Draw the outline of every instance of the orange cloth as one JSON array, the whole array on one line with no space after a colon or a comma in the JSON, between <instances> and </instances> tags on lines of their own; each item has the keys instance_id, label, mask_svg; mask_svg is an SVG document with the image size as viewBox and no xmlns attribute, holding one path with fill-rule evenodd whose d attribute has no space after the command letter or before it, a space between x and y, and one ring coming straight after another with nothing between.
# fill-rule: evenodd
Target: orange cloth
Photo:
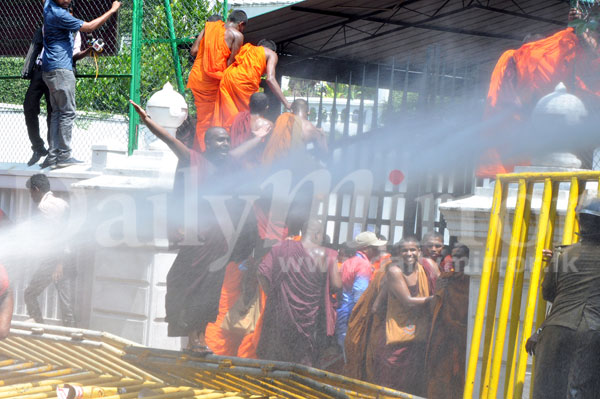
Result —
<instances>
[{"instance_id":1,"label":"orange cloth","mask_svg":"<svg viewBox=\"0 0 600 399\"><path fill-rule=\"evenodd\" d=\"M206 130L213 124L213 116L214 106L219 88L219 84L227 67L227 62L231 52L225 40L225 33L226 29L223 21L217 21L213 22L206 22L204 30L204 35L200 43L198 54L189 75L187 87L192 90L194 96L197 115L196 136L194 142L194 148L203 152L205 151L204 137Z\"/></svg>"},{"instance_id":2,"label":"orange cloth","mask_svg":"<svg viewBox=\"0 0 600 399\"><path fill-rule=\"evenodd\" d=\"M592 98L596 102L600 93L600 81L596 78L600 72L600 60L597 54L585 49L571 27L541 40L527 43L516 50L509 50L501 56L492 74L486 105L485 118L495 125L488 133L494 135L498 135L528 118L539 99L552 92L559 82L563 82L569 91L584 100ZM494 177L496 172L512 171L512 165L501 165L499 154L492 148L485 156L492 159L483 160L485 164L479 167L477 173L478 177Z\"/></svg>"},{"instance_id":3,"label":"orange cloth","mask_svg":"<svg viewBox=\"0 0 600 399\"><path fill-rule=\"evenodd\" d=\"M263 323L263 318L264 310L266 302L266 296L262 289L263 288L259 288L260 296L260 316L254 331L243 338L241 343L239 346L237 356L243 358L250 358L257 359L256 349L259 341Z\"/></svg>"},{"instance_id":4,"label":"orange cloth","mask_svg":"<svg viewBox=\"0 0 600 399\"><path fill-rule=\"evenodd\" d=\"M374 368L375 360L375 356L373 352L373 346L369 343L377 341L376 337L381 334L385 334L385 321L381 314L376 314L372 312L372 307L383 286L385 279L385 270L381 268L380 272L374 273L374 278L365 291L358 300L353 310L348 323L348 329L344 343L346 358L346 363L344 369L344 374L349 377L366 381L372 381L377 372Z\"/></svg>"},{"instance_id":5,"label":"orange cloth","mask_svg":"<svg viewBox=\"0 0 600 399\"><path fill-rule=\"evenodd\" d=\"M242 282L243 272L239 270L239 264L235 262L230 262L227 267L221 292L218 315L215 322L209 323L206 328L205 333L206 344L216 355L229 356L236 356L240 342L239 336L235 335L221 329L221 326L228 312L234 305L240 296L242 291Z\"/></svg>"},{"instance_id":6,"label":"orange cloth","mask_svg":"<svg viewBox=\"0 0 600 399\"><path fill-rule=\"evenodd\" d=\"M428 377L427 390L427 399L458 399L463 398L467 344L469 292L469 277L460 272L450 272L441 274L440 279L446 282L436 294L437 298L433 310L433 316L426 354L426 373Z\"/></svg>"},{"instance_id":7,"label":"orange cloth","mask_svg":"<svg viewBox=\"0 0 600 399\"><path fill-rule=\"evenodd\" d=\"M266 71L266 59L265 48L261 46L256 46L249 43L242 46L234 62L225 71L221 80L215 104L213 124L216 126L222 126L229 130L236 115L241 112L249 110L249 103L251 95L257 92L259 88L261 77Z\"/></svg>"},{"instance_id":8,"label":"orange cloth","mask_svg":"<svg viewBox=\"0 0 600 399\"><path fill-rule=\"evenodd\" d=\"M271 163L277 159L286 155L293 149L303 148L304 144L302 138L302 123L301 119L292 113L286 112L279 116L275 123L273 130L266 144L262 159L263 163Z\"/></svg>"},{"instance_id":9,"label":"orange cloth","mask_svg":"<svg viewBox=\"0 0 600 399\"><path fill-rule=\"evenodd\" d=\"M379 270L382 264L386 264L390 263L391 259L391 254L387 253L386 253L381 256L372 264L373 270L370 281L372 281L376 274Z\"/></svg>"}]
</instances>

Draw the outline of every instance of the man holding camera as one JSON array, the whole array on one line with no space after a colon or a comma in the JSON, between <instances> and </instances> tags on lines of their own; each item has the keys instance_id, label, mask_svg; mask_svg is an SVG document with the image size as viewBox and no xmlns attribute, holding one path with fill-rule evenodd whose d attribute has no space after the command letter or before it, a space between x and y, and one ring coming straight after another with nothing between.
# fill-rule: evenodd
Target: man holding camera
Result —
<instances>
[{"instance_id":1,"label":"man holding camera","mask_svg":"<svg viewBox=\"0 0 600 399\"><path fill-rule=\"evenodd\" d=\"M71 0L46 0L44 7L44 53L42 61L42 77L49 89L52 109L49 139L50 139L48 156L42 164L42 168L50 167L54 169L82 163L71 156L71 143L72 128L75 117L75 77L72 66L73 50L73 32L92 32L107 22L110 17L117 12L121 5L120 1L114 1L111 8L106 13L90 22L83 21L72 16L68 11Z\"/></svg>"}]
</instances>

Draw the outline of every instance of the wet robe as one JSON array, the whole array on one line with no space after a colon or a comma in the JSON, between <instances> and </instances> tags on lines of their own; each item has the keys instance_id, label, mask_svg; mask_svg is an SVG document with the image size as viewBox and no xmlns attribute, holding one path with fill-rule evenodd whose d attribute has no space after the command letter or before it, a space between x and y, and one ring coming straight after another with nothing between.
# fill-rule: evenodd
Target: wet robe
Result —
<instances>
[{"instance_id":1,"label":"wet robe","mask_svg":"<svg viewBox=\"0 0 600 399\"><path fill-rule=\"evenodd\" d=\"M229 356L236 356L240 344L243 337L231 333L222 329L221 326L227 314L237 301L241 294L241 288L243 273L239 268L239 264L235 262L230 262L226 270L220 296L218 314L215 321L208 324L206 328L205 335L206 344L216 355Z\"/></svg>"},{"instance_id":2,"label":"wet robe","mask_svg":"<svg viewBox=\"0 0 600 399\"><path fill-rule=\"evenodd\" d=\"M251 138L252 137L251 116L250 111L245 111L238 113L234 119L230 131L230 142L231 148L235 148Z\"/></svg>"},{"instance_id":3,"label":"wet robe","mask_svg":"<svg viewBox=\"0 0 600 399\"><path fill-rule=\"evenodd\" d=\"M485 119L494 125L485 133L493 137L513 129L528 118L539 100L544 96L554 91L557 84L563 82L569 92L579 97L589 107L597 108L600 94L600 60L597 53L590 53L575 34L572 28L567 28L541 40L527 43L516 50L509 50L501 56L492 74L486 102ZM478 167L477 175L481 177L494 177L496 173L511 172L514 166L501 159L496 149L489 149L482 159L482 164ZM528 162L518 161L521 165Z\"/></svg>"},{"instance_id":4,"label":"wet robe","mask_svg":"<svg viewBox=\"0 0 600 399\"><path fill-rule=\"evenodd\" d=\"M302 137L302 120L291 112L285 112L278 117L272 132L268 140L262 157L263 163L268 164L272 163L279 159L284 157L294 150L305 150L305 144Z\"/></svg>"},{"instance_id":5,"label":"wet robe","mask_svg":"<svg viewBox=\"0 0 600 399\"><path fill-rule=\"evenodd\" d=\"M199 212L198 229L198 242L190 245L182 245L167 276L167 290L165 302L169 336L186 336L194 330L203 333L208 323L215 321L218 312L220 296L227 265L229 261L225 260L213 265L213 263L228 253L228 245L235 245L229 260L238 262L247 257L251 248L248 241L252 233L252 218L248 220L236 243L227 243L210 205L201 196L219 194L210 188L215 187L217 177L221 183L225 177L226 184L220 186L221 193L233 194L232 186L238 185L234 179L226 179L238 168L233 161L224 163L219 169L198 152L192 150L189 171L197 187L190 187L189 190L197 189L199 193L198 208L203 212ZM239 223L241 209L235 205L229 208L231 219Z\"/></svg>"},{"instance_id":6,"label":"wet robe","mask_svg":"<svg viewBox=\"0 0 600 399\"><path fill-rule=\"evenodd\" d=\"M373 382L394 389L420 396L425 396L425 360L427 338L430 330L430 317L428 305L424 305L412 308L403 304L392 294L388 290L385 321L384 328L385 334L379 333L371 340L371 344L376 345L374 351L376 375ZM424 297L429 296L429 281L426 273L421 265L417 263L417 283L413 286L407 286L412 297Z\"/></svg>"},{"instance_id":7,"label":"wet robe","mask_svg":"<svg viewBox=\"0 0 600 399\"><path fill-rule=\"evenodd\" d=\"M384 320L380 315L372 312L372 307L379 293L385 277L385 265L383 265L378 272L375 273L373 278L367 289L359 299L354 308L349 320L344 346L346 358L346 362L344 370L344 374L349 377L366 381L373 381L377 372L375 365L373 351L373 345L368 345L374 338L376 334L386 333L383 327Z\"/></svg>"},{"instance_id":8,"label":"wet robe","mask_svg":"<svg viewBox=\"0 0 600 399\"><path fill-rule=\"evenodd\" d=\"M213 22L206 22L204 30L204 35L200 43L198 54L191 69L187 87L193 92L197 115L196 136L194 142L194 149L205 152L205 144L204 139L206 130L213 125L213 116L215 101L216 101L220 82L227 67L227 62L231 54L231 52L225 40L225 33L226 29L223 21L217 21Z\"/></svg>"},{"instance_id":9,"label":"wet robe","mask_svg":"<svg viewBox=\"0 0 600 399\"><path fill-rule=\"evenodd\" d=\"M320 330L325 324L329 295L329 265L336 261L337 254L333 251L326 251L326 265L319 265L315 263L300 241L287 239L272 248L271 252L264 258L259 267L259 274L269 281L269 289L264 312L261 336L257 350L258 356L262 359L291 362L314 366L318 358L318 339L326 336L326 331ZM330 328L335 323L329 322ZM333 327L329 332L333 334Z\"/></svg>"},{"instance_id":10,"label":"wet robe","mask_svg":"<svg viewBox=\"0 0 600 399\"><path fill-rule=\"evenodd\" d=\"M254 93L258 92L262 76L266 70L266 61L265 48L261 46L255 46L248 43L242 46L234 61L225 71L220 83L214 109L214 114L213 125L224 127L229 130L235 117L241 112L248 111L250 98Z\"/></svg>"},{"instance_id":11,"label":"wet robe","mask_svg":"<svg viewBox=\"0 0 600 399\"><path fill-rule=\"evenodd\" d=\"M427 386L427 399L459 399L463 397L465 374L469 295L469 277L461 272L443 272L438 279L441 287L436 294L437 300L433 311L431 332L428 340L426 360L426 367L428 379Z\"/></svg>"}]
</instances>

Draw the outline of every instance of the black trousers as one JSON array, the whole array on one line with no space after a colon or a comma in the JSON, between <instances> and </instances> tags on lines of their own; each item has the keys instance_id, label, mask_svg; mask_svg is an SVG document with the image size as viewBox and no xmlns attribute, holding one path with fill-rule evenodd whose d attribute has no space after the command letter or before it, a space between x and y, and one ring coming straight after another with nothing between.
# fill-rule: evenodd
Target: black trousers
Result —
<instances>
[{"instance_id":1,"label":"black trousers","mask_svg":"<svg viewBox=\"0 0 600 399\"><path fill-rule=\"evenodd\" d=\"M600 398L600 331L590 331L584 319L578 329L574 330L559 326L548 326L543 329L536 347L535 362L535 370L533 394L533 399L593 399Z\"/></svg>"},{"instance_id":2,"label":"black trousers","mask_svg":"<svg viewBox=\"0 0 600 399\"><path fill-rule=\"evenodd\" d=\"M62 317L63 325L67 327L75 327L76 324L73 305L74 293L73 287L76 274L75 270L71 267L64 266L62 278L54 282L52 276L56 268L56 262L50 262L41 266L34 274L24 293L24 299L28 314L38 323L44 322L38 299L39 295L51 284L54 284L57 292L60 311Z\"/></svg>"},{"instance_id":3,"label":"black trousers","mask_svg":"<svg viewBox=\"0 0 600 399\"><path fill-rule=\"evenodd\" d=\"M40 135L39 119L41 99L44 95L47 109L47 122L48 130L47 141L49 144L50 122L52 108L50 102L50 98L49 89L42 79L42 72L40 67L35 67L33 71L29 86L25 95L24 106L24 111L25 119L32 150L35 152L45 153L46 151L43 140Z\"/></svg>"}]
</instances>

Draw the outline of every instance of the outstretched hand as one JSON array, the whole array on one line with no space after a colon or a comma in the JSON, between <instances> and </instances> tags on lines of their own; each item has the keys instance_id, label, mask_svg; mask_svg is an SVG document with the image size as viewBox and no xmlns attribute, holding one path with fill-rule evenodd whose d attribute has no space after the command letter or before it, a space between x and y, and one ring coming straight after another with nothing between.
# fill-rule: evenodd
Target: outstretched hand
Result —
<instances>
[{"instance_id":1,"label":"outstretched hand","mask_svg":"<svg viewBox=\"0 0 600 399\"><path fill-rule=\"evenodd\" d=\"M272 125L270 124L265 124L256 130L251 132L257 137L262 138L263 138L270 134L272 130Z\"/></svg>"},{"instance_id":2,"label":"outstretched hand","mask_svg":"<svg viewBox=\"0 0 600 399\"><path fill-rule=\"evenodd\" d=\"M145 110L139 105L132 100L130 99L129 101L132 106L133 106L135 111L137 112L140 117L141 120L145 123L147 119L150 119Z\"/></svg>"},{"instance_id":3,"label":"outstretched hand","mask_svg":"<svg viewBox=\"0 0 600 399\"><path fill-rule=\"evenodd\" d=\"M122 5L120 1L113 1L111 8L112 11L117 11L121 6Z\"/></svg>"}]
</instances>

